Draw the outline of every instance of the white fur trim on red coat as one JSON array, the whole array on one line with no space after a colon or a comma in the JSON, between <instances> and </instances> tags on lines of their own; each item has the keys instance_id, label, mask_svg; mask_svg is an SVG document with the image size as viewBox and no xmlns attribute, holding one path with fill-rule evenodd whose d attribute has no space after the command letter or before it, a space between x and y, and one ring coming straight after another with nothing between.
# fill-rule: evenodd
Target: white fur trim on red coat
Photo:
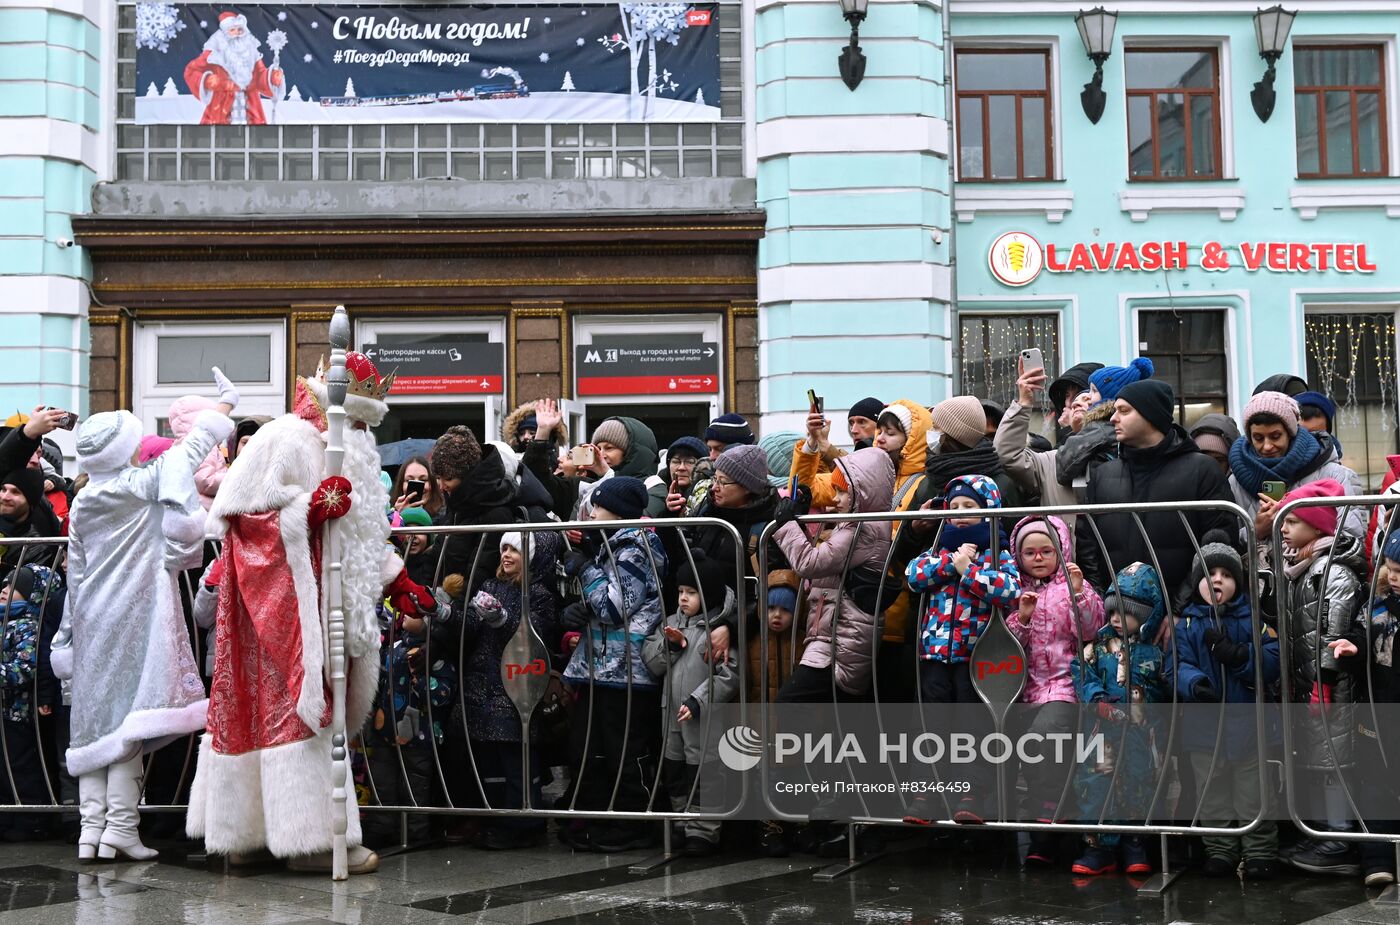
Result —
<instances>
[{"instance_id":1,"label":"white fur trim on red coat","mask_svg":"<svg viewBox=\"0 0 1400 925\"><path fill-rule=\"evenodd\" d=\"M303 495L282 508L279 514L279 527L285 557L297 595L298 621L301 633L303 677L296 707L298 715L310 729L318 729L326 707L324 672L325 666L325 644L321 617L320 592L311 560L308 517L311 495Z\"/></svg>"},{"instance_id":2,"label":"white fur trim on red coat","mask_svg":"<svg viewBox=\"0 0 1400 925\"><path fill-rule=\"evenodd\" d=\"M256 432L228 469L210 513L210 529L220 536L227 529L227 516L279 510L301 495L312 493L322 480L325 446L320 434L313 425L289 413L275 419Z\"/></svg>"},{"instance_id":3,"label":"white fur trim on red coat","mask_svg":"<svg viewBox=\"0 0 1400 925\"><path fill-rule=\"evenodd\" d=\"M331 850L333 833L331 734L329 726L307 740L236 755L225 755L214 752L209 734L202 737L196 778L191 793L186 826L187 836L204 841L207 850L214 854L249 853L265 847L277 858L292 858ZM361 827L349 760L346 764L346 788L350 796L346 803L347 843L351 848L361 843Z\"/></svg>"}]
</instances>

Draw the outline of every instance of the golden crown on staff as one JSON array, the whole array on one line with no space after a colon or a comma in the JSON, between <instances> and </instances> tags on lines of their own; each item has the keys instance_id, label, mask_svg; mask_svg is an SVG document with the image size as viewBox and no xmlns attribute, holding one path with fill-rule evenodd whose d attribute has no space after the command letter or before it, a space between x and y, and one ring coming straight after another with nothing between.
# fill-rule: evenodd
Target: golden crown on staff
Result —
<instances>
[{"instance_id":1,"label":"golden crown on staff","mask_svg":"<svg viewBox=\"0 0 1400 925\"><path fill-rule=\"evenodd\" d=\"M343 559L338 521L332 518L324 525L323 570L325 592L322 605L323 635L328 649L325 660L332 701L332 880L348 879L347 842L347 775L348 745L346 730L347 660L343 586ZM346 357L350 339L350 325L345 306L337 306L330 324L331 365L326 377L329 406L326 410L327 426L326 478L342 475L346 413L344 406L349 380L346 367Z\"/></svg>"}]
</instances>

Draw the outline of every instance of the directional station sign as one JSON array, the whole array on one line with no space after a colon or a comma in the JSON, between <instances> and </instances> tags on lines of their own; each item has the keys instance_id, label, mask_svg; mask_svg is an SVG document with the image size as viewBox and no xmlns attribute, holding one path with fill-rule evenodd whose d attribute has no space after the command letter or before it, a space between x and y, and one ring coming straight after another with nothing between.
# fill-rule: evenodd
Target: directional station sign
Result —
<instances>
[{"instance_id":1,"label":"directional station sign","mask_svg":"<svg viewBox=\"0 0 1400 925\"><path fill-rule=\"evenodd\" d=\"M682 394L715 394L719 392L720 375L719 346L709 342L612 342L596 338L592 344L576 346L577 393L581 396Z\"/></svg>"},{"instance_id":2,"label":"directional station sign","mask_svg":"<svg viewBox=\"0 0 1400 925\"><path fill-rule=\"evenodd\" d=\"M390 395L478 394L483 396L504 391L504 345L500 343L474 342L441 343L408 342L404 343L372 343L365 345L364 352L375 364L382 375L398 372Z\"/></svg>"}]
</instances>

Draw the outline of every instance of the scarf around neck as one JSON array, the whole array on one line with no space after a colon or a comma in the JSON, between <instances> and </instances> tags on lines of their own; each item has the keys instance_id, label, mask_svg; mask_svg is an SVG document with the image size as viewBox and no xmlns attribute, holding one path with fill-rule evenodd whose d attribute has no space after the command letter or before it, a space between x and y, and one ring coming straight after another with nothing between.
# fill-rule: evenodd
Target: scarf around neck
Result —
<instances>
[{"instance_id":1,"label":"scarf around neck","mask_svg":"<svg viewBox=\"0 0 1400 925\"><path fill-rule=\"evenodd\" d=\"M951 453L940 453L929 456L926 465L926 474L932 489L940 496L949 482L960 476L979 474L994 480L1005 471L991 441L984 437L977 445L969 450Z\"/></svg>"},{"instance_id":2,"label":"scarf around neck","mask_svg":"<svg viewBox=\"0 0 1400 925\"><path fill-rule=\"evenodd\" d=\"M1296 480L1311 471L1324 449L1311 432L1301 427L1292 441L1288 451L1283 457L1269 459L1259 456L1245 435L1241 437L1232 445L1229 456L1231 470L1240 486L1252 497L1261 492L1263 481L1281 480L1291 487Z\"/></svg>"},{"instance_id":3,"label":"scarf around neck","mask_svg":"<svg viewBox=\"0 0 1400 925\"><path fill-rule=\"evenodd\" d=\"M955 526L950 522L944 522L938 541L940 549L954 552L965 543L972 543L977 546L979 553L990 550L992 539L990 522L984 521L970 526ZM1009 541L1005 530L998 527L998 551L1009 551Z\"/></svg>"}]
</instances>

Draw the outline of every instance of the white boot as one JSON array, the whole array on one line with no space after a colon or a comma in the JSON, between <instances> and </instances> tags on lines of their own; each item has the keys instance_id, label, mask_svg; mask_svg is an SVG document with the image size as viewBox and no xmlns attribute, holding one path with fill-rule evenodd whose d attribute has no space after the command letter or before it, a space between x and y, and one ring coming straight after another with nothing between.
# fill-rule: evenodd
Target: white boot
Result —
<instances>
[{"instance_id":1,"label":"white boot","mask_svg":"<svg viewBox=\"0 0 1400 925\"><path fill-rule=\"evenodd\" d=\"M159 852L142 845L138 832L142 771L141 757L139 753L133 758L112 765L107 768L107 824L97 850L98 857L109 861L119 856L132 860L144 861L156 858Z\"/></svg>"},{"instance_id":2,"label":"white boot","mask_svg":"<svg viewBox=\"0 0 1400 925\"><path fill-rule=\"evenodd\" d=\"M78 844L78 855L80 860L95 860L98 847L106 826L107 768L103 768L80 776L78 782L79 787L81 832Z\"/></svg>"}]
</instances>

